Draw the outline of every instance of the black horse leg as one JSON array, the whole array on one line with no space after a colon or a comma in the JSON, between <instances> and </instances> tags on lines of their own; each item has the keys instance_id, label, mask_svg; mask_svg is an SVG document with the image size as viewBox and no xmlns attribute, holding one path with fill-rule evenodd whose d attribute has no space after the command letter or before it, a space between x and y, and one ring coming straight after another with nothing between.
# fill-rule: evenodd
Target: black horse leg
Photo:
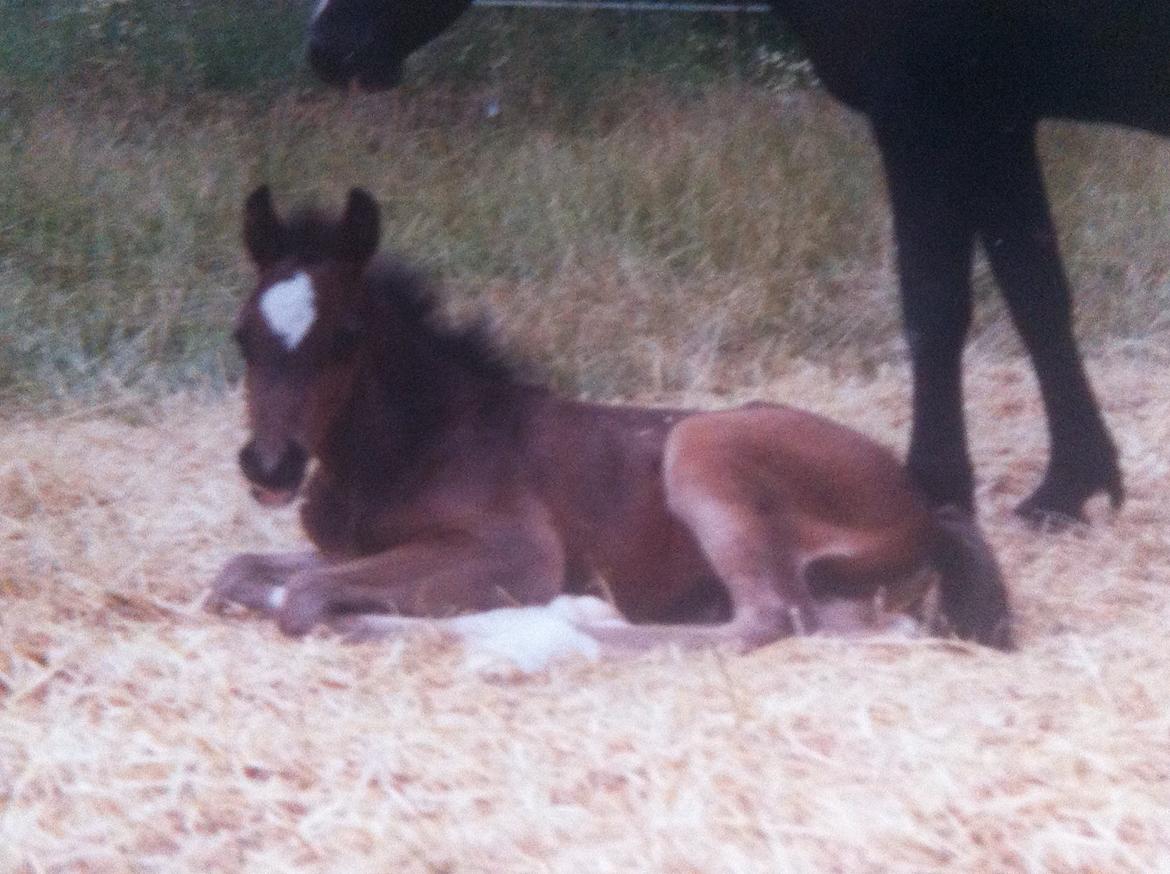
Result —
<instances>
[{"instance_id":1,"label":"black horse leg","mask_svg":"<svg viewBox=\"0 0 1170 874\"><path fill-rule=\"evenodd\" d=\"M900 119L894 124L875 123L874 128L885 167L893 213L904 322L912 360L913 378L913 421L907 464L917 482L937 505L953 504L970 511L973 506L973 474L966 441L962 394L962 354L971 315L970 275L975 235L973 223L967 212L967 169L960 140L946 131L933 132L927 127Z\"/></svg>"},{"instance_id":2,"label":"black horse leg","mask_svg":"<svg viewBox=\"0 0 1170 874\"><path fill-rule=\"evenodd\" d=\"M1085 500L1099 492L1107 492L1115 509L1125 497L1116 452L1090 387L1073 334L1069 285L1064 273L1035 150L1035 127L1030 124L998 131L983 154L986 168L985 184L979 188L979 231L995 276L1005 296L1013 320L1035 368L1046 413L1050 448L1049 464L1043 480L1035 492L1018 506L1017 512L1029 518L1062 517L1080 520Z\"/></svg>"}]
</instances>

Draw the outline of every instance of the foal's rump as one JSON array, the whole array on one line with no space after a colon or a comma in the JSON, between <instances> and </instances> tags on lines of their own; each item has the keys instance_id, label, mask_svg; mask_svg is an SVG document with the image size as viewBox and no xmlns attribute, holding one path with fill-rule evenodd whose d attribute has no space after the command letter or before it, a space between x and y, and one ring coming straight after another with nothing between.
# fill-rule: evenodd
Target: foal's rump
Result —
<instances>
[{"instance_id":1,"label":"foal's rump","mask_svg":"<svg viewBox=\"0 0 1170 874\"><path fill-rule=\"evenodd\" d=\"M728 522L756 520L769 527L780 545L796 554L801 567L822 556L821 570L859 581L897 567L913 570L913 555L922 555L931 526L930 509L901 464L889 451L859 432L815 414L787 406L758 404L725 411L695 414L679 423L668 436L664 452L664 476L668 501L677 516L697 515L694 504L718 504ZM701 514L709 521L716 514L708 509Z\"/></svg>"}]
</instances>

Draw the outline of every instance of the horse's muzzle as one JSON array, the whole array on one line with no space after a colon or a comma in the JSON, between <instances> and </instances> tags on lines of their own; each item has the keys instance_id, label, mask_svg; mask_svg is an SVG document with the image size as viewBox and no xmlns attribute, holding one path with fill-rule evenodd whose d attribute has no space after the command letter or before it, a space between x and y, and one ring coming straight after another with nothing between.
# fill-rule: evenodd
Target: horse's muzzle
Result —
<instances>
[{"instance_id":1,"label":"horse's muzzle","mask_svg":"<svg viewBox=\"0 0 1170 874\"><path fill-rule=\"evenodd\" d=\"M371 54L366 46L349 47L317 37L311 37L307 51L309 63L317 77L327 84L344 88L356 82L362 89L369 91L387 90L398 85L402 76L402 64L391 57Z\"/></svg>"},{"instance_id":2,"label":"horse's muzzle","mask_svg":"<svg viewBox=\"0 0 1170 874\"><path fill-rule=\"evenodd\" d=\"M239 453L239 462L242 473L249 482L253 497L261 504L267 506L283 506L294 500L304 476L308 460L307 454L296 443L288 442L279 457L274 460L265 456L254 440L246 444Z\"/></svg>"},{"instance_id":3,"label":"horse's muzzle","mask_svg":"<svg viewBox=\"0 0 1170 874\"><path fill-rule=\"evenodd\" d=\"M353 67L352 62L347 63L347 57L333 48L329 43L319 40L310 40L308 48L308 61L317 77L327 84L337 86L345 86L356 75L356 71Z\"/></svg>"}]
</instances>

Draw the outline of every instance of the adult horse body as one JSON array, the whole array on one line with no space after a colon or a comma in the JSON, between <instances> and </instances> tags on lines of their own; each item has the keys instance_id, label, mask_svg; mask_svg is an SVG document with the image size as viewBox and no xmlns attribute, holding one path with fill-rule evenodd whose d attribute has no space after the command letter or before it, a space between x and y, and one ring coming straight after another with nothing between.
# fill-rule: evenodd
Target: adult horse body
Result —
<instances>
[{"instance_id":1,"label":"adult horse body","mask_svg":"<svg viewBox=\"0 0 1170 874\"><path fill-rule=\"evenodd\" d=\"M309 211L283 223L263 187L248 198L244 234L260 283L241 309L235 334L245 358L251 438L240 453L241 468L259 501L286 504L299 492L311 459L317 464L305 487L302 522L316 549L306 553L237 556L215 582L213 602L233 601L272 613L285 633L302 634L318 623L372 612L416 618L548 602L561 593L584 593L600 579L618 611L638 625L584 627L603 646L643 648L671 640L687 646L729 642L745 649L832 624L834 600L916 614L928 587L937 579L942 612L958 635L1005 648L1011 643L1007 594L993 556L970 518L956 510L933 511L893 456L860 434L818 416L785 406L757 405L719 412L601 406L572 401L520 381L477 333L445 326L414 276L393 262L377 259L378 210L370 195L355 188L339 221Z\"/></svg>"},{"instance_id":2,"label":"adult horse body","mask_svg":"<svg viewBox=\"0 0 1170 874\"><path fill-rule=\"evenodd\" d=\"M1042 483L1018 508L1024 515L1081 518L1085 500L1103 491L1119 507L1124 495L1116 451L1086 377L1072 330L1070 296L1034 146L1038 120L1049 117L1123 124L1163 134L1170 133L1170 4L1162 0L1014 0L774 0L773 7L793 28L831 94L868 117L883 160L893 212L904 320L913 364L913 421L908 460L910 471L936 503L973 506L973 479L962 406L961 357L971 315L971 273L974 244L981 242L1037 374L1048 423L1050 458ZM442 31L470 5L470 0L323 0L310 24L309 57L315 71L326 81L384 88L396 82L407 55Z\"/></svg>"}]
</instances>

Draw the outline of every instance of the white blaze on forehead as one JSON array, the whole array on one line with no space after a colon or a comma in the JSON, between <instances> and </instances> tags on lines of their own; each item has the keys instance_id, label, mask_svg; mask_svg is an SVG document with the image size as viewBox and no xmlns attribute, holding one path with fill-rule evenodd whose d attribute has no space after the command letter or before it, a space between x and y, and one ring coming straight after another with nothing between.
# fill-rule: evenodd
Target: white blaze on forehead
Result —
<instances>
[{"instance_id":1,"label":"white blaze on forehead","mask_svg":"<svg viewBox=\"0 0 1170 874\"><path fill-rule=\"evenodd\" d=\"M310 22L314 21L325 11L331 0L319 0L315 7L310 19Z\"/></svg>"},{"instance_id":2,"label":"white blaze on forehead","mask_svg":"<svg viewBox=\"0 0 1170 874\"><path fill-rule=\"evenodd\" d=\"M311 281L307 274L300 272L290 279L275 283L264 292L259 302L259 308L270 329L280 338L288 350L294 350L308 333L316 317L315 292Z\"/></svg>"}]
</instances>

